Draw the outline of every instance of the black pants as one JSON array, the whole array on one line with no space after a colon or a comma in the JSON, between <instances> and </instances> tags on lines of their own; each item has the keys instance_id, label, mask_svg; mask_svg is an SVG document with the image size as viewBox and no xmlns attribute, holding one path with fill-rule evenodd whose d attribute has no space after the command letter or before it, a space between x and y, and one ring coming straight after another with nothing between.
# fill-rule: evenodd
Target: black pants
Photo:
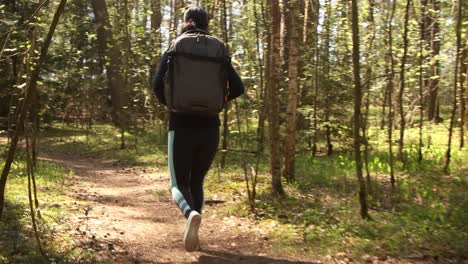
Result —
<instances>
[{"instance_id":1,"label":"black pants","mask_svg":"<svg viewBox=\"0 0 468 264\"><path fill-rule=\"evenodd\" d=\"M201 213L204 202L203 184L205 176L209 169L216 154L219 138L219 127L209 127L205 128L178 128L169 131L168 152L169 173L170 173L172 197L187 218L193 210Z\"/></svg>"}]
</instances>

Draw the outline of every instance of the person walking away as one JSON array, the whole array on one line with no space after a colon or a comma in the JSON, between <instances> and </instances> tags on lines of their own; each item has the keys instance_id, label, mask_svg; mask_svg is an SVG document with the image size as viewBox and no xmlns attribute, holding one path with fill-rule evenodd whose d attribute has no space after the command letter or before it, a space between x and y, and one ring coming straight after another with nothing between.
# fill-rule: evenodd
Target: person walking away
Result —
<instances>
[{"instance_id":1,"label":"person walking away","mask_svg":"<svg viewBox=\"0 0 468 264\"><path fill-rule=\"evenodd\" d=\"M184 21L181 33L163 55L156 75L153 81L153 88L158 100L170 110L168 141L168 161L172 198L186 218L185 232L183 238L185 249L190 252L200 249L198 233L204 200L203 182L215 156L218 147L220 122L219 115L228 102L238 97L244 93L244 86L241 79L234 69L223 42L208 33L208 13L201 7L189 7L184 14Z\"/></svg>"}]
</instances>

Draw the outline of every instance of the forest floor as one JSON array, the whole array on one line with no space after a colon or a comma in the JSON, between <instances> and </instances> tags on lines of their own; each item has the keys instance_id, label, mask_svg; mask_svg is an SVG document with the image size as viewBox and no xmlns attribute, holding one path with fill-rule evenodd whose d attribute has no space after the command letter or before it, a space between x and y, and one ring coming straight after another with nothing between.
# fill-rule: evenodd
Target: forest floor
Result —
<instances>
[{"instance_id":1,"label":"forest floor","mask_svg":"<svg viewBox=\"0 0 468 264\"><path fill-rule=\"evenodd\" d=\"M299 178L303 185L285 186L289 195L280 199L269 194L269 177L265 174L258 179L257 217L250 216L245 198L245 183L240 169L234 166L240 161L234 154L225 170L220 170L219 161L215 161L206 181L206 203L201 230L201 250L193 253L185 252L182 241L185 219L171 199L163 138L154 133L140 134L128 138L126 150L119 150L118 132L106 126L98 127L89 133L83 130L56 126L40 136L37 173L39 202L43 219L38 222L44 249L52 263L319 263L327 264L368 263L378 264L401 263L467 263L464 218L465 185L459 183L435 189L428 178L416 177L408 188L424 193L433 190L429 195L404 200L406 205L394 212L386 212L384 207L372 211L375 221L363 222L356 213L358 206L353 196L354 184L346 180L354 171L354 166L345 156L299 161L298 173L311 176ZM16 162L8 186L5 225L0 225L0 263L48 263L40 254L32 232L27 195L27 180L24 163ZM450 219L436 210L435 202L451 209ZM428 175L434 175L433 163L428 163ZM416 167L416 171L426 175L425 167ZM18 157L25 157L21 150ZM438 193L451 195L446 198ZM422 180L427 185L418 185Z\"/></svg>"},{"instance_id":2,"label":"forest floor","mask_svg":"<svg viewBox=\"0 0 468 264\"><path fill-rule=\"evenodd\" d=\"M182 239L185 221L180 211L171 200L168 177L165 170L126 166L117 162L86 158L82 158L61 153L49 153L43 153L41 159L59 164L72 171L67 184L67 195L76 201L73 210L77 212L69 221L69 228L81 248L93 252L92 262L131 263L291 263L321 263L320 259L312 259L295 256L272 256L268 239L268 231L261 229L250 220L245 218L233 217L218 218L214 210L209 205L203 220L200 232L201 236L201 250L191 254L184 250Z\"/></svg>"}]
</instances>

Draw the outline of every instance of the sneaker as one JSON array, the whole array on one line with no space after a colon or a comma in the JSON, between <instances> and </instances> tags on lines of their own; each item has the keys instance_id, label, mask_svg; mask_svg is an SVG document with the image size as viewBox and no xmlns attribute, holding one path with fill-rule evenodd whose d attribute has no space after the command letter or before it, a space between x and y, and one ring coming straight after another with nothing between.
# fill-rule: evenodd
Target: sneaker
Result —
<instances>
[{"instance_id":1,"label":"sneaker","mask_svg":"<svg viewBox=\"0 0 468 264\"><path fill-rule=\"evenodd\" d=\"M192 252L198 249L199 247L199 243L198 232L201 222L201 216L198 212L194 211L192 211L189 216L186 222L185 231L183 240L184 242L185 248L188 252Z\"/></svg>"}]
</instances>

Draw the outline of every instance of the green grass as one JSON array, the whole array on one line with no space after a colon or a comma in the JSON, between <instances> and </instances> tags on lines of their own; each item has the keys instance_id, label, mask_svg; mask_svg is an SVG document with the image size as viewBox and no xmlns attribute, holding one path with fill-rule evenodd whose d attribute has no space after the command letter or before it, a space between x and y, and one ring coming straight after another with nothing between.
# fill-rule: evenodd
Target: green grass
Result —
<instances>
[{"instance_id":1,"label":"green grass","mask_svg":"<svg viewBox=\"0 0 468 264\"><path fill-rule=\"evenodd\" d=\"M269 177L264 166L258 189L257 206L257 220L270 230L275 250L282 253L323 255L349 252L356 257L366 254L385 256L405 257L417 254L446 258L468 257L468 228L465 223L468 218L468 149L459 150L455 145L452 150L451 175L446 175L443 171L447 141L447 131L443 124L428 126L425 130L424 147L423 151L424 159L421 163L417 163L417 152L418 132L416 128L407 130L405 153L408 161L406 165L400 162L395 161L397 184L395 191L391 189L389 177L390 166L385 133L379 130L371 130L370 136L371 152L369 159L373 192L369 199L373 221L364 221L360 219L357 192L358 185L355 177L355 165L351 151L338 152L330 156L311 157L303 154L296 156L296 184L286 185L287 197L283 198L270 195ZM206 184L209 195L220 197L235 197L242 193L241 199L231 201L218 210L223 214L245 216L249 215L242 169L238 166L228 166L229 172L223 172L220 180L216 168L211 172ZM241 164L239 156L229 160ZM458 142L456 135L453 142Z\"/></svg>"},{"instance_id":2,"label":"green grass","mask_svg":"<svg viewBox=\"0 0 468 264\"><path fill-rule=\"evenodd\" d=\"M373 221L362 221L359 216L359 206L355 192L350 188L344 192L339 184L325 187L318 186L307 189L301 184L286 187L287 197L281 198L271 195L265 182L260 184L257 205L259 224L272 231L269 238L274 242L274 249L283 254L304 254L301 252L317 255L335 254L341 252L350 252L357 257L366 254L385 256L405 257L420 252L427 255L451 258L467 255L468 229L465 224L468 215L467 182L461 181L439 187L436 191L427 183L421 182L419 178L410 183L402 183L399 189L402 197L394 206L387 208L375 202L371 211ZM222 197L229 202L217 210L223 215L249 216L243 185L238 176L224 175L222 184L214 177L209 177L206 186L208 190L208 197ZM411 190L416 190L416 196L403 198L409 194ZM386 194L383 199L392 200L391 194ZM267 176L262 176L261 181L267 181Z\"/></svg>"},{"instance_id":3,"label":"green grass","mask_svg":"<svg viewBox=\"0 0 468 264\"><path fill-rule=\"evenodd\" d=\"M52 163L44 161L39 161L37 165L36 176L36 181L38 189L38 195L42 219L36 218L44 251L50 260L60 263L66 262L67 263L76 261L84 258L83 250L74 247L73 239L64 231L67 226L67 220L70 216L69 209L72 201L63 191L66 183L65 178L69 173L62 167ZM23 162L15 162L7 183L6 198L6 204L2 221L0 225L0 263L48 263L46 259L42 256L37 245L32 228L27 188L28 182L25 172L25 166ZM23 155L20 153L19 158Z\"/></svg>"},{"instance_id":4,"label":"green grass","mask_svg":"<svg viewBox=\"0 0 468 264\"><path fill-rule=\"evenodd\" d=\"M160 128L156 127L147 127L145 131L141 130L128 132L125 133L125 148L121 150L121 136L118 130L110 125L94 125L91 131L87 131L79 127L63 126L65 125L57 124L51 128L44 132L41 140L41 144L48 145L50 150L89 157L105 159L110 159L130 165L149 166L165 166L166 144L166 140L165 135L159 136Z\"/></svg>"},{"instance_id":5,"label":"green grass","mask_svg":"<svg viewBox=\"0 0 468 264\"><path fill-rule=\"evenodd\" d=\"M312 157L306 153L298 153L296 160L296 183L284 184L287 196L283 198L272 195L270 189L269 163L266 156L261 162L256 204L257 212L255 218L260 226L269 231L268 238L273 244L273 250L285 254L325 255L346 252L357 258L364 254L383 256L405 257L417 254L455 259L468 256L468 228L465 223L468 218L468 149L453 148L453 158L450 175L446 175L443 171L447 141L445 124L427 126L424 131L424 161L417 163L418 128L410 128L406 134L406 149L407 164L395 162L397 185L393 191L390 185L389 176L389 161L385 131L372 128L369 133L370 150L369 165L372 183L372 193L369 198L371 221L360 220L355 167L351 150L345 146L335 147L339 151L330 156ZM108 125L97 125L87 133L82 129L57 125L43 134L41 144L46 144L51 151L114 160L130 165L166 167L166 140L159 127L147 127L145 131L126 133L127 149L120 150L120 135L116 129ZM221 169L221 152L218 152L206 181L206 199L226 201L209 209L220 217L231 215L253 217L249 210L242 166L243 161L253 165L255 156L249 153L227 152L226 167ZM61 183L58 178L50 181L54 184ZM159 197L164 197L165 193L154 193ZM26 214L25 206L18 214ZM30 222L25 218L24 226Z\"/></svg>"}]
</instances>

